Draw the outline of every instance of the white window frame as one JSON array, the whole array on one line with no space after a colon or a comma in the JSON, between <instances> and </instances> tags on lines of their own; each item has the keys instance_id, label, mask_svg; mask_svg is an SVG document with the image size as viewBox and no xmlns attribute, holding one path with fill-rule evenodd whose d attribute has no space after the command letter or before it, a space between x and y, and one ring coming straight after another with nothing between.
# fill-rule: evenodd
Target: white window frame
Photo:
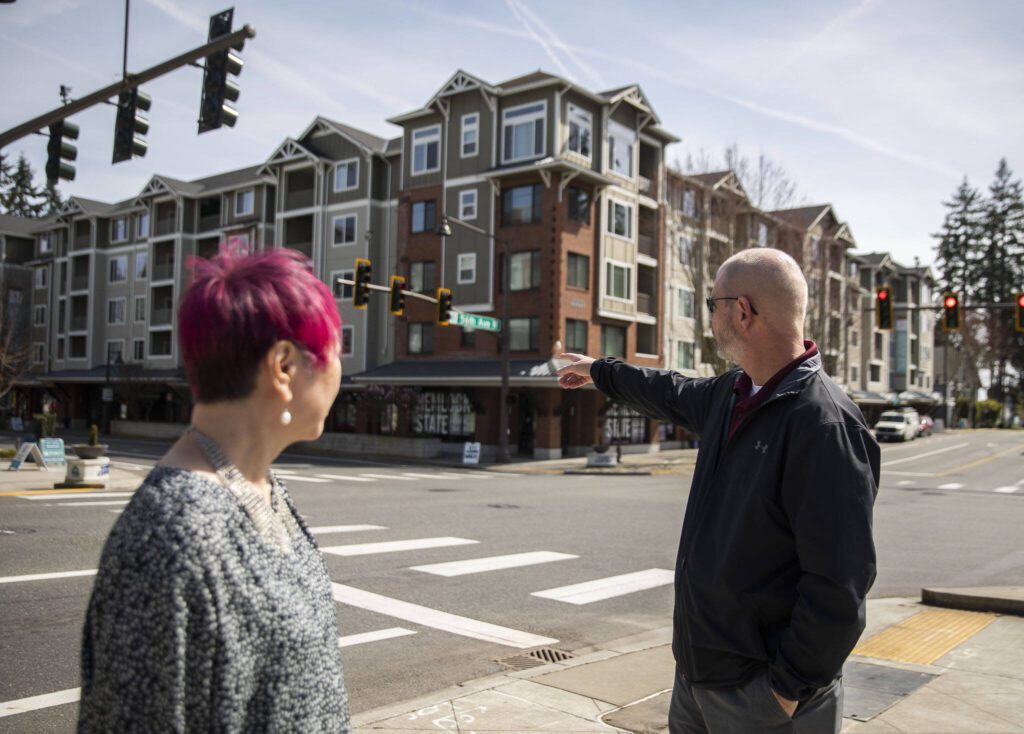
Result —
<instances>
[{"instance_id":1,"label":"white window frame","mask_svg":"<svg viewBox=\"0 0 1024 734\"><path fill-rule=\"evenodd\" d=\"M608 172L625 179L632 180L636 177L636 168L634 158L636 153L638 138L636 131L614 120L608 120L608 132L606 141ZM613 162L614 147L611 143L611 139L619 140L619 136L614 133L621 132L623 141L631 136L632 141L628 146L629 150L628 163L628 173L623 173L615 169Z\"/></svg>"},{"instance_id":2,"label":"white window frame","mask_svg":"<svg viewBox=\"0 0 1024 734\"><path fill-rule=\"evenodd\" d=\"M133 338L133 346L132 357L133 361L144 361L146 357L146 338ZM142 352L141 356L137 355L136 346L141 343L142 345Z\"/></svg>"},{"instance_id":3,"label":"white window frame","mask_svg":"<svg viewBox=\"0 0 1024 734\"><path fill-rule=\"evenodd\" d=\"M104 354L105 362L109 362L113 365L113 361L110 357L110 346L113 344L120 344L121 347L120 352L120 356L123 363L125 360L125 339L110 339L105 341L105 350Z\"/></svg>"},{"instance_id":4,"label":"white window frame","mask_svg":"<svg viewBox=\"0 0 1024 734\"><path fill-rule=\"evenodd\" d=\"M479 111L462 115L461 120L460 147L460 158L464 158L476 157L479 153L480 146L479 141L480 115ZM471 152L467 152L467 133L472 133L472 140L468 142L472 144L475 149ZM470 117L473 121L468 121Z\"/></svg>"},{"instance_id":5,"label":"white window frame","mask_svg":"<svg viewBox=\"0 0 1024 734\"><path fill-rule=\"evenodd\" d=\"M44 327L47 322L47 310L45 305L35 305L33 308L33 327ZM39 314L43 316L40 318Z\"/></svg>"},{"instance_id":6,"label":"white window frame","mask_svg":"<svg viewBox=\"0 0 1024 734\"><path fill-rule=\"evenodd\" d=\"M459 285L476 283L476 253L459 253L457 259L457 272L458 276L457 281ZM471 272L470 276L465 278L463 276L464 269Z\"/></svg>"},{"instance_id":7,"label":"white window frame","mask_svg":"<svg viewBox=\"0 0 1024 734\"><path fill-rule=\"evenodd\" d=\"M441 149L441 124L436 124L413 130L411 138L410 176L424 175L440 171L442 150ZM431 144L437 144L437 165L433 167L425 167L419 171L416 167L416 148L423 146L427 146ZM428 156L425 151L424 158L424 166L426 166Z\"/></svg>"},{"instance_id":8,"label":"white window frame","mask_svg":"<svg viewBox=\"0 0 1024 734\"><path fill-rule=\"evenodd\" d=\"M694 238L688 234L679 234L677 239L679 250L679 264L684 267L689 267L693 266L693 252ZM688 245L688 249L684 245L684 240Z\"/></svg>"},{"instance_id":9,"label":"white window frame","mask_svg":"<svg viewBox=\"0 0 1024 734\"><path fill-rule=\"evenodd\" d=\"M591 112L572 103L568 103L567 108L567 127L566 150L571 153L590 163L592 160L594 145L593 126L593 116ZM588 143L589 149L588 153L583 153L571 147L572 134L571 136L572 125L582 126L584 122L589 135ZM580 137L582 141L582 134Z\"/></svg>"},{"instance_id":10,"label":"white window frame","mask_svg":"<svg viewBox=\"0 0 1024 734\"><path fill-rule=\"evenodd\" d=\"M255 187L241 190L235 192L234 197L234 206L233 208L235 217L248 216L254 214L255 204ZM240 202L244 200L243 198L245 194L251 194L251 202L247 210L240 211L239 206Z\"/></svg>"},{"instance_id":11,"label":"white window frame","mask_svg":"<svg viewBox=\"0 0 1024 734\"><path fill-rule=\"evenodd\" d=\"M148 238L150 231L150 213L147 211L138 214L136 218L136 239L139 240ZM145 227L141 226L144 221L145 223Z\"/></svg>"},{"instance_id":12,"label":"white window frame","mask_svg":"<svg viewBox=\"0 0 1024 734\"><path fill-rule=\"evenodd\" d=\"M108 258L108 285L111 285L128 282L128 259L127 255L119 255ZM113 264L120 260L124 260L124 279L113 280Z\"/></svg>"},{"instance_id":13,"label":"white window frame","mask_svg":"<svg viewBox=\"0 0 1024 734\"><path fill-rule=\"evenodd\" d=\"M354 245L358 242L358 213L347 213L333 216L331 222L331 241L332 247L346 247ZM337 231L336 227L338 220L346 220L351 219L354 221L352 229L352 241L347 241L337 242L335 239Z\"/></svg>"},{"instance_id":14,"label":"white window frame","mask_svg":"<svg viewBox=\"0 0 1024 734\"><path fill-rule=\"evenodd\" d=\"M52 234L44 234L40 236L40 254L46 254L50 252L52 248Z\"/></svg>"},{"instance_id":15,"label":"white window frame","mask_svg":"<svg viewBox=\"0 0 1024 734\"><path fill-rule=\"evenodd\" d=\"M696 343L693 341L681 340L677 340L676 345L676 370L696 370ZM682 365L682 356L686 353L685 346L690 345L692 351L690 358L691 365L687 366Z\"/></svg>"},{"instance_id":16,"label":"white window frame","mask_svg":"<svg viewBox=\"0 0 1024 734\"><path fill-rule=\"evenodd\" d=\"M110 225L110 239L111 243L117 243L126 242L128 239L128 226L127 217L122 217L111 218ZM118 228L121 230L121 237L116 236ZM117 227L119 223L121 227Z\"/></svg>"},{"instance_id":17,"label":"white window frame","mask_svg":"<svg viewBox=\"0 0 1024 734\"><path fill-rule=\"evenodd\" d=\"M41 267L37 267L34 271L33 278L34 287L38 289L48 288L48 269L45 265Z\"/></svg>"},{"instance_id":18,"label":"white window frame","mask_svg":"<svg viewBox=\"0 0 1024 734\"><path fill-rule=\"evenodd\" d=\"M606 231L609 235L630 241L633 241L633 234L635 219L635 208L624 200L608 197L608 218L606 222ZM625 208L628 214L627 221L627 233L624 235L615 232L612 227L615 220L615 206L621 206Z\"/></svg>"},{"instance_id":19,"label":"white window frame","mask_svg":"<svg viewBox=\"0 0 1024 734\"><path fill-rule=\"evenodd\" d=\"M149 255L148 251L135 252L134 265L135 263L135 280L149 280ZM145 262L145 268L146 272L143 276L139 274L139 266L140 258L143 258Z\"/></svg>"},{"instance_id":20,"label":"white window frame","mask_svg":"<svg viewBox=\"0 0 1024 734\"><path fill-rule=\"evenodd\" d=\"M767 247L768 241L768 225L764 222L758 222L758 235L757 239L758 243L758 247Z\"/></svg>"},{"instance_id":21,"label":"white window frame","mask_svg":"<svg viewBox=\"0 0 1024 734\"><path fill-rule=\"evenodd\" d=\"M144 295L139 296L135 296L133 303L133 319L135 323L141 323L146 321L147 310L146 303L148 298ZM142 317L139 316L139 303L142 302Z\"/></svg>"},{"instance_id":22,"label":"white window frame","mask_svg":"<svg viewBox=\"0 0 1024 734\"><path fill-rule=\"evenodd\" d=\"M107 298L106 323L108 326L123 325L127 323L127 298L122 296L123 297ZM111 305L120 302L122 306L122 320L118 321L111 320Z\"/></svg>"},{"instance_id":23,"label":"white window frame","mask_svg":"<svg viewBox=\"0 0 1024 734\"><path fill-rule=\"evenodd\" d=\"M342 350L340 356L344 358L353 356L354 352L355 341L354 326L352 325L344 325L342 328L341 348ZM344 351L345 337L344 335L346 331L349 333L349 344L350 348L347 352Z\"/></svg>"},{"instance_id":24,"label":"white window frame","mask_svg":"<svg viewBox=\"0 0 1024 734\"><path fill-rule=\"evenodd\" d=\"M694 289L683 287L677 287L677 317L692 320L695 318L696 306L696 299ZM688 316L684 313L685 309L683 307L688 300L690 307L690 315Z\"/></svg>"},{"instance_id":25,"label":"white window frame","mask_svg":"<svg viewBox=\"0 0 1024 734\"><path fill-rule=\"evenodd\" d=\"M633 281L633 266L629 263L608 258L605 258L605 278L604 297L620 302L628 303L632 303ZM613 280L613 275L612 268L619 268L624 269L626 273L625 282L626 293L625 297L614 295L611 291Z\"/></svg>"},{"instance_id":26,"label":"white window frame","mask_svg":"<svg viewBox=\"0 0 1024 734\"><path fill-rule=\"evenodd\" d=\"M547 152L546 144L547 106L547 100L539 100L505 109L502 113L502 133L501 146L502 156L501 160L503 164L537 159L545 156ZM508 127L514 128L529 123L532 131L536 129L534 124L538 119L542 120L540 139L540 150L538 151L536 139L532 148L532 152L527 155L519 157L505 157L505 142L509 133ZM520 117L516 117L514 122L508 123L508 117L520 110L526 109L539 106L539 110ZM513 139L513 152L516 144Z\"/></svg>"},{"instance_id":27,"label":"white window frame","mask_svg":"<svg viewBox=\"0 0 1024 734\"><path fill-rule=\"evenodd\" d=\"M330 272L330 288L334 296L334 281L338 278L349 280L354 280L355 269L347 269L345 270L338 270ZM345 288L353 289L355 286L347 285L342 285L339 294L333 297L339 302L351 301L353 295L351 290L347 296L343 293Z\"/></svg>"},{"instance_id":28,"label":"white window frame","mask_svg":"<svg viewBox=\"0 0 1024 734\"><path fill-rule=\"evenodd\" d=\"M45 342L34 342L32 347L33 357L33 365L41 365L45 364Z\"/></svg>"},{"instance_id":29,"label":"white window frame","mask_svg":"<svg viewBox=\"0 0 1024 734\"><path fill-rule=\"evenodd\" d=\"M683 193L682 213L685 216L693 219L697 218L696 196L696 192L691 189L686 189Z\"/></svg>"},{"instance_id":30,"label":"white window frame","mask_svg":"<svg viewBox=\"0 0 1024 734\"><path fill-rule=\"evenodd\" d=\"M350 158L336 163L334 168L333 185L334 193L340 193L353 190L359 188L359 177L360 175L358 158ZM351 186L347 184L348 170L353 163L355 167L355 182ZM345 185L339 187L339 173L343 167L346 173L346 178Z\"/></svg>"},{"instance_id":31,"label":"white window frame","mask_svg":"<svg viewBox=\"0 0 1024 734\"><path fill-rule=\"evenodd\" d=\"M468 221L472 221L477 218L478 206L478 195L476 189L468 189L459 192L459 219ZM471 210L471 213L467 213Z\"/></svg>"}]
</instances>

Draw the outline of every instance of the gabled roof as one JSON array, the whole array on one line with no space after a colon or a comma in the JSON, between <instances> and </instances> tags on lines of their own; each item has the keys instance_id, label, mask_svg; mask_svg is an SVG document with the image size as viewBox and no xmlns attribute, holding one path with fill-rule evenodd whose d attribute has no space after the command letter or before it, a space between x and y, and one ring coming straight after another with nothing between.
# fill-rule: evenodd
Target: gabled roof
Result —
<instances>
[{"instance_id":1,"label":"gabled roof","mask_svg":"<svg viewBox=\"0 0 1024 734\"><path fill-rule=\"evenodd\" d=\"M613 103L621 101L628 102L650 116L656 124L660 124L660 120L654 110L648 99L638 84L634 84L599 93L601 96L606 98Z\"/></svg>"},{"instance_id":2,"label":"gabled roof","mask_svg":"<svg viewBox=\"0 0 1024 734\"><path fill-rule=\"evenodd\" d=\"M899 267L892 258L889 253L881 252L873 252L871 253L857 253L856 255L865 266L872 268L890 267L895 268Z\"/></svg>"},{"instance_id":3,"label":"gabled roof","mask_svg":"<svg viewBox=\"0 0 1024 734\"><path fill-rule=\"evenodd\" d=\"M831 206L827 204L821 204L817 205L787 209L777 210L768 213L786 222L802 229L809 229L816 225L821 218L831 210Z\"/></svg>"},{"instance_id":4,"label":"gabled roof","mask_svg":"<svg viewBox=\"0 0 1024 734\"><path fill-rule=\"evenodd\" d=\"M686 177L694 179L705 186L714 187L725 181L733 172L727 169L722 171L693 174L684 174Z\"/></svg>"},{"instance_id":5,"label":"gabled roof","mask_svg":"<svg viewBox=\"0 0 1024 734\"><path fill-rule=\"evenodd\" d=\"M431 98L422 108L390 118L387 121L397 125L407 120L434 113L434 105L443 98L474 89L478 89L485 94L496 95L499 91L496 87L469 73L459 69Z\"/></svg>"},{"instance_id":6,"label":"gabled roof","mask_svg":"<svg viewBox=\"0 0 1024 734\"><path fill-rule=\"evenodd\" d=\"M105 216L114 210L114 205L78 196L71 196L61 208L61 215L72 214L83 214L93 216Z\"/></svg>"},{"instance_id":7,"label":"gabled roof","mask_svg":"<svg viewBox=\"0 0 1024 734\"><path fill-rule=\"evenodd\" d=\"M260 178L260 171L262 164L217 174L190 182L191 185L199 185L201 192L218 190L256 181Z\"/></svg>"},{"instance_id":8,"label":"gabled roof","mask_svg":"<svg viewBox=\"0 0 1024 734\"><path fill-rule=\"evenodd\" d=\"M533 72L501 82L496 86L507 91L517 87L525 86L539 82L555 80L559 80L561 78L538 69L537 71Z\"/></svg>"},{"instance_id":9,"label":"gabled roof","mask_svg":"<svg viewBox=\"0 0 1024 734\"><path fill-rule=\"evenodd\" d=\"M4 214L0 214L0 233L16 235L31 235L37 232L43 231L56 223L57 217L53 215L41 218L31 218Z\"/></svg>"},{"instance_id":10,"label":"gabled roof","mask_svg":"<svg viewBox=\"0 0 1024 734\"><path fill-rule=\"evenodd\" d=\"M389 155L400 153L402 149L403 138L401 136L388 140L385 155L391 156Z\"/></svg>"},{"instance_id":11,"label":"gabled roof","mask_svg":"<svg viewBox=\"0 0 1024 734\"><path fill-rule=\"evenodd\" d=\"M324 117L318 116L298 137L297 141L300 145L312 134L323 131L334 132L346 138L355 144L373 153L384 153L388 144L388 140L367 132Z\"/></svg>"}]
</instances>

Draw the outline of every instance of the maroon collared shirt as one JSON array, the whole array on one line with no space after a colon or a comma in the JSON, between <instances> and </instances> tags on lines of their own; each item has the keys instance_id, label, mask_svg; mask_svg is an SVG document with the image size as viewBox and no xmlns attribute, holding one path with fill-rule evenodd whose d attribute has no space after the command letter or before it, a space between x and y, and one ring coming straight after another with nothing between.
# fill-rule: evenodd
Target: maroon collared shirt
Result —
<instances>
[{"instance_id":1,"label":"maroon collared shirt","mask_svg":"<svg viewBox=\"0 0 1024 734\"><path fill-rule=\"evenodd\" d=\"M747 417L755 411L767 400L786 377L803 362L819 353L814 341L804 340L805 352L785 366L769 379L755 395L749 395L753 385L751 378L745 372L741 372L736 381L733 390L737 398L733 410L727 442L731 439L735 432Z\"/></svg>"}]
</instances>

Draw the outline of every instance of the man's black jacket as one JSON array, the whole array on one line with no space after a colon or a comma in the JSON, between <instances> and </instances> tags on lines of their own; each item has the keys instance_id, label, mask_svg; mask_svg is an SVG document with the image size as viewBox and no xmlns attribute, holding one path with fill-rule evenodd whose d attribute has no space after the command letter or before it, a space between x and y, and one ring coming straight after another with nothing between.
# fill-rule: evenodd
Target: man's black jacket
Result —
<instances>
[{"instance_id":1,"label":"man's black jacket","mask_svg":"<svg viewBox=\"0 0 1024 734\"><path fill-rule=\"evenodd\" d=\"M804 699L838 677L865 624L866 595L875 577L875 554L872 536L872 508L878 486L880 450L856 406L822 371L819 356L803 361L728 439L738 369L714 378L688 379L674 372L634 367L611 358L594 362L590 371L598 390L650 417L680 425L700 435L701 444L684 519L676 566L673 653L686 678L693 684L715 687L738 685L768 666L773 688L788 699Z\"/></svg>"}]
</instances>

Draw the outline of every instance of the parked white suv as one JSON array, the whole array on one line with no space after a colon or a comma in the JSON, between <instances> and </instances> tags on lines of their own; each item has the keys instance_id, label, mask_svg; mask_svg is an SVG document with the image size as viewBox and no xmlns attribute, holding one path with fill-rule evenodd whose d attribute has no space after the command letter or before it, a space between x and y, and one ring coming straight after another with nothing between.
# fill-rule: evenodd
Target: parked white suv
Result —
<instances>
[{"instance_id":1,"label":"parked white suv","mask_svg":"<svg viewBox=\"0 0 1024 734\"><path fill-rule=\"evenodd\" d=\"M885 411L880 417L874 428L876 438L879 442L888 440L901 441L913 440L917 436L919 425L919 417L917 411Z\"/></svg>"}]
</instances>

